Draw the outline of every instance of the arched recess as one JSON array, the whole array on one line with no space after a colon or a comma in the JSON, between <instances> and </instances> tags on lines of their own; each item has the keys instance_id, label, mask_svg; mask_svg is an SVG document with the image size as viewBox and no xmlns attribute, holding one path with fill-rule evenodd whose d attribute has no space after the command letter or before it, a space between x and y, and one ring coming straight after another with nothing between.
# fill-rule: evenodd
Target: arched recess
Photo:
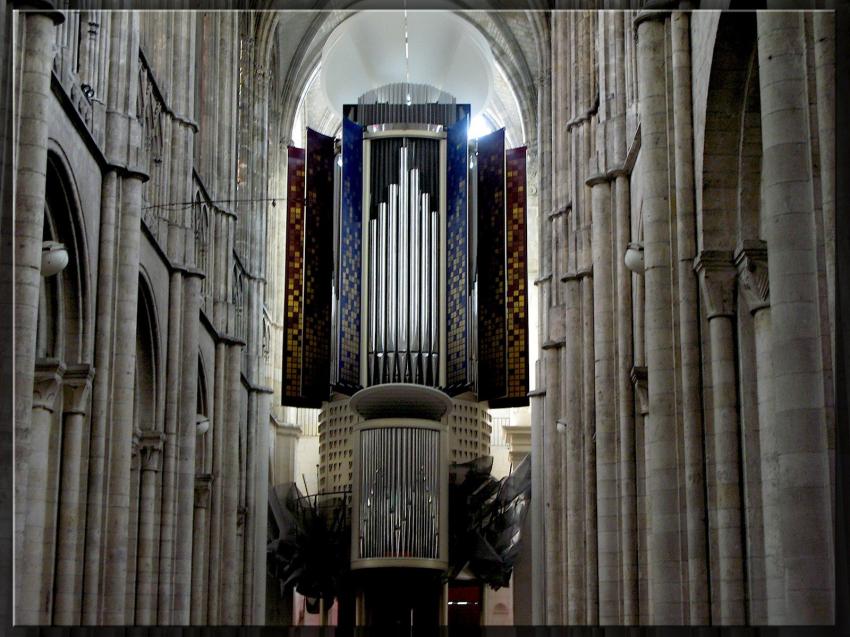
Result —
<instances>
[{"instance_id":1,"label":"arched recess","mask_svg":"<svg viewBox=\"0 0 850 637\"><path fill-rule=\"evenodd\" d=\"M46 170L46 187L43 240L63 243L68 254L68 265L59 273L49 277L42 277L37 330L37 358L55 358L67 363L91 362L92 352L92 302L89 281L89 262L81 206L69 165L61 148L50 139Z\"/></svg>"},{"instance_id":2,"label":"arched recess","mask_svg":"<svg viewBox=\"0 0 850 637\"><path fill-rule=\"evenodd\" d=\"M203 357L199 352L198 361L198 374L196 396L196 411L199 424L206 420L206 430L198 436L195 449L196 454L195 461L195 474L211 473L212 445L212 418L209 410L210 400L208 393L207 375Z\"/></svg>"},{"instance_id":3,"label":"arched recess","mask_svg":"<svg viewBox=\"0 0 850 637\"><path fill-rule=\"evenodd\" d=\"M146 272L141 268L139 279L139 299L137 313L136 354L136 373L134 401L134 430L141 433L156 431L158 427L157 416L159 412L158 405L162 395L159 383L160 358L157 320L153 290Z\"/></svg>"},{"instance_id":4,"label":"arched recess","mask_svg":"<svg viewBox=\"0 0 850 637\"><path fill-rule=\"evenodd\" d=\"M699 211L697 222L699 245L701 250L733 250L742 240L758 238L758 221L761 153L755 13L722 14L718 27L707 94L701 191L698 195Z\"/></svg>"}]
</instances>

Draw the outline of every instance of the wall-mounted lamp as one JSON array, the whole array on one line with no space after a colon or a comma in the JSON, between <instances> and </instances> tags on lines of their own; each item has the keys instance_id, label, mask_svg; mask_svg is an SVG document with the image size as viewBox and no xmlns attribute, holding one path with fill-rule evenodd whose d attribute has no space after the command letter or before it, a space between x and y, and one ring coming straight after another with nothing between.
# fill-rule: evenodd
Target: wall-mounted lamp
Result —
<instances>
[{"instance_id":1,"label":"wall-mounted lamp","mask_svg":"<svg viewBox=\"0 0 850 637\"><path fill-rule=\"evenodd\" d=\"M644 250L642 242L633 242L628 244L628 246L624 256L624 261L627 268L632 272L638 274L643 274L645 270L644 255Z\"/></svg>"},{"instance_id":2,"label":"wall-mounted lamp","mask_svg":"<svg viewBox=\"0 0 850 637\"><path fill-rule=\"evenodd\" d=\"M52 276L62 271L68 264L69 260L69 256L64 244L53 241L46 241L43 243L41 263L41 275L44 277Z\"/></svg>"},{"instance_id":3,"label":"wall-mounted lamp","mask_svg":"<svg viewBox=\"0 0 850 637\"><path fill-rule=\"evenodd\" d=\"M197 414L196 419L196 431L197 435L202 435L207 432L209 428L210 422L208 417L202 414Z\"/></svg>"}]
</instances>

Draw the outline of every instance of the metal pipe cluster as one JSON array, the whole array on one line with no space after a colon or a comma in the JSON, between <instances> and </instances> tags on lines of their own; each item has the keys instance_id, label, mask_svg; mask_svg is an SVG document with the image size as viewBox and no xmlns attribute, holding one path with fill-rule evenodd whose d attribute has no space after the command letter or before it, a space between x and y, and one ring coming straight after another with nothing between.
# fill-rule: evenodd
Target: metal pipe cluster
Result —
<instances>
[{"instance_id":1,"label":"metal pipe cluster","mask_svg":"<svg viewBox=\"0 0 850 637\"><path fill-rule=\"evenodd\" d=\"M406 557L437 560L439 548L439 432L432 429L409 427L386 427L361 431L360 507L359 526L360 558Z\"/></svg>"},{"instance_id":2,"label":"metal pipe cluster","mask_svg":"<svg viewBox=\"0 0 850 637\"><path fill-rule=\"evenodd\" d=\"M438 211L431 209L431 195L420 188L421 173L419 168L409 168L408 146L404 143L399 150L398 183L390 183L387 188L387 201L378 203L377 216L369 221L369 256L368 377L369 385L396 382L436 385L438 381L439 318L438 290L439 236Z\"/></svg>"}]
</instances>

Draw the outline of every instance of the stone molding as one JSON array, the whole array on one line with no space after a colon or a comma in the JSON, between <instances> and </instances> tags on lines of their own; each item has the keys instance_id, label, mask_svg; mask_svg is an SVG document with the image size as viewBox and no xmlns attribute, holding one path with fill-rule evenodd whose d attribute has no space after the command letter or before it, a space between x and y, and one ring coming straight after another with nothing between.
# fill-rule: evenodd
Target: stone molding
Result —
<instances>
[{"instance_id":1,"label":"stone molding","mask_svg":"<svg viewBox=\"0 0 850 637\"><path fill-rule=\"evenodd\" d=\"M593 276L593 269L591 265L590 267L584 268L567 273L562 276L561 279L562 282L567 282L575 280L579 281L584 278L588 278Z\"/></svg>"},{"instance_id":2,"label":"stone molding","mask_svg":"<svg viewBox=\"0 0 850 637\"><path fill-rule=\"evenodd\" d=\"M648 386L648 374L646 366L633 366L630 372L630 379L633 385L638 402L639 411L642 416L648 415L649 411Z\"/></svg>"},{"instance_id":3,"label":"stone molding","mask_svg":"<svg viewBox=\"0 0 850 637\"><path fill-rule=\"evenodd\" d=\"M735 250L734 263L737 269L738 284L751 313L755 314L759 310L770 306L770 293L769 288L767 247L765 241L759 240L746 240Z\"/></svg>"},{"instance_id":4,"label":"stone molding","mask_svg":"<svg viewBox=\"0 0 850 637\"><path fill-rule=\"evenodd\" d=\"M608 173L598 173L589 177L585 180L585 184L591 188L597 185L603 184L607 184L611 181Z\"/></svg>"},{"instance_id":5,"label":"stone molding","mask_svg":"<svg viewBox=\"0 0 850 637\"><path fill-rule=\"evenodd\" d=\"M161 467L162 453L164 446L164 442L166 437L164 433L157 431L144 431L139 438L139 442L142 465L142 470L158 472Z\"/></svg>"},{"instance_id":6,"label":"stone molding","mask_svg":"<svg viewBox=\"0 0 850 637\"><path fill-rule=\"evenodd\" d=\"M41 359L36 362L33 383L33 391L32 408L45 410L52 413L56 406L56 400L61 388L66 365L57 359Z\"/></svg>"},{"instance_id":7,"label":"stone molding","mask_svg":"<svg viewBox=\"0 0 850 637\"><path fill-rule=\"evenodd\" d=\"M68 365L63 378L63 413L85 415L88 410L88 401L95 372L95 368L87 363Z\"/></svg>"},{"instance_id":8,"label":"stone molding","mask_svg":"<svg viewBox=\"0 0 850 637\"><path fill-rule=\"evenodd\" d=\"M702 296L706 306L706 313L709 320L721 316L733 316L735 309L735 281L737 273L730 252L721 250L717 251L701 251L694 261L694 270L698 274Z\"/></svg>"}]
</instances>

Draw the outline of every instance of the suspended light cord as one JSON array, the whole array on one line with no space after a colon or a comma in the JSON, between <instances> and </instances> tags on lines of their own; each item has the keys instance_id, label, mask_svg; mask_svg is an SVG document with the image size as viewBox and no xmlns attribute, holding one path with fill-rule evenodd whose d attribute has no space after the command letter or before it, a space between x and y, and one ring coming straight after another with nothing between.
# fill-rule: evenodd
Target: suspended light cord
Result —
<instances>
[{"instance_id":1,"label":"suspended light cord","mask_svg":"<svg viewBox=\"0 0 850 637\"><path fill-rule=\"evenodd\" d=\"M408 106L411 105L412 101L410 90L409 54L409 38L408 23L407 2L405 0L404 5L404 36L405 58L405 79L407 86L406 102Z\"/></svg>"},{"instance_id":2,"label":"suspended light cord","mask_svg":"<svg viewBox=\"0 0 850 637\"><path fill-rule=\"evenodd\" d=\"M244 204L262 202L272 202L272 206L276 208L276 202L277 198L284 199L283 197L272 197L268 198L244 199L207 200L183 202L176 202L146 206L142 208L143 210L162 209L174 209L183 210L191 208L200 204L212 205L227 204Z\"/></svg>"}]
</instances>

